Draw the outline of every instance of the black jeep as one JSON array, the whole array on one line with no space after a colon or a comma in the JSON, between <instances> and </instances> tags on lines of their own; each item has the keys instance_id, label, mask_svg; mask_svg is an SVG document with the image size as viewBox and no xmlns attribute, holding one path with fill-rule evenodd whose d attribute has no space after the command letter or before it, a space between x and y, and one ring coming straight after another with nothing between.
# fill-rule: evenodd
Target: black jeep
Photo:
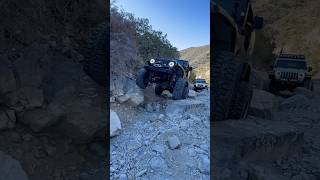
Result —
<instances>
[{"instance_id":1,"label":"black jeep","mask_svg":"<svg viewBox=\"0 0 320 180\"><path fill-rule=\"evenodd\" d=\"M167 90L172 93L172 98L175 100L181 99L185 99L188 95L189 89L189 84L188 80L193 67L190 67L188 61L175 59L155 58L157 59L152 59L148 61L144 67L138 71L137 76L136 83L140 88L145 89L149 83L156 83L155 90L155 94L161 95L164 90Z\"/></svg>"}]
</instances>

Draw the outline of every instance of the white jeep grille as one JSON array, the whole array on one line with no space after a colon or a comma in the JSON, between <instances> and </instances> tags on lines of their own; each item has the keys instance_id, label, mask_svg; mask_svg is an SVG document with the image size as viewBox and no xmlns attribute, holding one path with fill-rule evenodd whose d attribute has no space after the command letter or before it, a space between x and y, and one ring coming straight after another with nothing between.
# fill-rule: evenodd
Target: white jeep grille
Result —
<instances>
[{"instance_id":1,"label":"white jeep grille","mask_svg":"<svg viewBox=\"0 0 320 180\"><path fill-rule=\"evenodd\" d=\"M283 79L298 80L298 73L296 72L281 72L280 78Z\"/></svg>"}]
</instances>

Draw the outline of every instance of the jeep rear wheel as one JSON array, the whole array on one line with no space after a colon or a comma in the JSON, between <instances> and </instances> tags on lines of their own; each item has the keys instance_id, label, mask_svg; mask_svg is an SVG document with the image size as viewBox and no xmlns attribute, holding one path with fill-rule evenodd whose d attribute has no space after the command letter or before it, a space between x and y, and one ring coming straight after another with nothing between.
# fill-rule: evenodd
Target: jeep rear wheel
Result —
<instances>
[{"instance_id":1,"label":"jeep rear wheel","mask_svg":"<svg viewBox=\"0 0 320 180\"><path fill-rule=\"evenodd\" d=\"M239 91L240 87L244 89L248 88L252 91L251 87L241 87L247 85L243 85L244 81L241 81L241 76L243 68L245 64L236 56L232 53L220 51L217 51L213 53L212 77L211 75L212 83L212 99L211 103L213 109L213 113L212 120L217 121L225 120L233 116L236 119L242 118L241 116L246 113L247 106L248 106L247 102L250 102L251 98L251 95L245 95L243 90ZM237 104L242 107L236 107L232 105ZM244 96L242 100L240 100L240 96ZM240 101L244 101L246 103L239 102ZM237 112L231 112L235 110Z\"/></svg>"},{"instance_id":2,"label":"jeep rear wheel","mask_svg":"<svg viewBox=\"0 0 320 180\"><path fill-rule=\"evenodd\" d=\"M232 107L231 105L229 116L228 114L228 119L239 119L246 118L248 114L248 109L249 109L253 93L253 90L251 84L248 82L240 82L239 87L238 85L237 91L235 95L235 97L232 102Z\"/></svg>"},{"instance_id":3,"label":"jeep rear wheel","mask_svg":"<svg viewBox=\"0 0 320 180\"><path fill-rule=\"evenodd\" d=\"M164 89L160 86L162 85L156 84L155 89L155 94L159 96L162 94L163 90Z\"/></svg>"},{"instance_id":4,"label":"jeep rear wheel","mask_svg":"<svg viewBox=\"0 0 320 180\"><path fill-rule=\"evenodd\" d=\"M189 91L188 87L188 83L186 79L180 78L178 78L177 82L176 82L173 90L172 97L174 100L185 99L187 96Z\"/></svg>"},{"instance_id":5,"label":"jeep rear wheel","mask_svg":"<svg viewBox=\"0 0 320 180\"><path fill-rule=\"evenodd\" d=\"M145 89L147 86L149 82L147 81L149 81L148 76L148 71L147 73L146 69L143 68L139 70L137 74L136 83L140 88Z\"/></svg>"}]
</instances>

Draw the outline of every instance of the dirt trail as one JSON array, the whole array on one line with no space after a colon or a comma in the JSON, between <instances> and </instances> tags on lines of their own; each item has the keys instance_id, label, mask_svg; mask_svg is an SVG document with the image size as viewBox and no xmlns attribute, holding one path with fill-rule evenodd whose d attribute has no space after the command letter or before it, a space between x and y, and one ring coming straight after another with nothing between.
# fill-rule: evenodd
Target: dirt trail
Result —
<instances>
[{"instance_id":1,"label":"dirt trail","mask_svg":"<svg viewBox=\"0 0 320 180\"><path fill-rule=\"evenodd\" d=\"M210 112L209 101L209 91L205 91L197 93L196 97L190 98L183 100L174 101L167 97L150 98L155 94L146 92L147 99L143 106L137 109L136 116L131 117L128 122L124 124L120 134L110 140L111 147L110 148L111 161L110 163L111 179L209 179L210 156L209 145L210 135L209 116ZM155 101L155 99L161 98L161 101ZM120 108L117 112L121 115Z\"/></svg>"}]
</instances>

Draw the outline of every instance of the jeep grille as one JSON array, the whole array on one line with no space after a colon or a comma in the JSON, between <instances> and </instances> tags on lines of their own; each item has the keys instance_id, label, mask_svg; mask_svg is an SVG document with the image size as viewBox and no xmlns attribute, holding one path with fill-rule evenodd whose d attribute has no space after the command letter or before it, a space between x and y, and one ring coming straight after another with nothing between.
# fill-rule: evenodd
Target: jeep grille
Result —
<instances>
[{"instance_id":1,"label":"jeep grille","mask_svg":"<svg viewBox=\"0 0 320 180\"><path fill-rule=\"evenodd\" d=\"M281 74L280 78L283 79L298 80L298 73L296 72L281 72Z\"/></svg>"}]
</instances>

